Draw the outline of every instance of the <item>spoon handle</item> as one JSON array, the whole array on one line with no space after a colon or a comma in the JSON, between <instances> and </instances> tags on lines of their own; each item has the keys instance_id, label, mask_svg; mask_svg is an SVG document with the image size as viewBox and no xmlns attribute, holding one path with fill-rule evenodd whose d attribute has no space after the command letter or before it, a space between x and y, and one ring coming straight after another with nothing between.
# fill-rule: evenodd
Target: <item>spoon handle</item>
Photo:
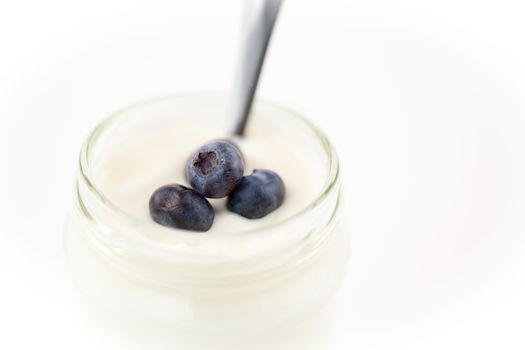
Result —
<instances>
[{"instance_id":1,"label":"spoon handle","mask_svg":"<svg viewBox=\"0 0 525 350\"><path fill-rule=\"evenodd\" d=\"M233 104L233 116L235 117L234 134L240 136L244 134L258 82L268 45L272 32L280 7L282 0L245 0L246 11L245 12L245 25L243 43L241 49L239 70L235 86L235 92Z\"/></svg>"}]
</instances>

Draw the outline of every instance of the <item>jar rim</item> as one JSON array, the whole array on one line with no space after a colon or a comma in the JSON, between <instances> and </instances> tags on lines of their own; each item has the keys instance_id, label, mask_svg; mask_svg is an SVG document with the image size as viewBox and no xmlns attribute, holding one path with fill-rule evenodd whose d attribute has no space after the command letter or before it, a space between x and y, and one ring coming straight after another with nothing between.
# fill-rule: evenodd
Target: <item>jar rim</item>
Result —
<instances>
[{"instance_id":1,"label":"jar rim","mask_svg":"<svg viewBox=\"0 0 525 350\"><path fill-rule=\"evenodd\" d=\"M79 160L79 175L101 206L130 223L140 222L141 226L144 225L157 228L159 224L145 222L126 212L107 197L95 183L90 165L91 161L90 156L91 150L99 137L103 134L106 129L118 121L125 113L138 107L167 100L191 98L229 97L225 92L186 92L145 98L120 109L112 113L98 124L90 133L82 145ZM328 173L321 188L314 198L301 208L292 214L276 222L253 229L230 232L216 232L212 235L206 235L206 239L215 239L223 237L242 236L248 237L252 234L269 230L299 219L305 214L314 209L328 196L339 180L340 168L337 154L330 141L320 129L303 115L279 103L262 99L257 99L254 104L265 105L285 112L302 123L315 135L327 157L328 163ZM175 229L173 230L189 236L198 236L186 231ZM199 237L204 236L199 233Z\"/></svg>"}]
</instances>

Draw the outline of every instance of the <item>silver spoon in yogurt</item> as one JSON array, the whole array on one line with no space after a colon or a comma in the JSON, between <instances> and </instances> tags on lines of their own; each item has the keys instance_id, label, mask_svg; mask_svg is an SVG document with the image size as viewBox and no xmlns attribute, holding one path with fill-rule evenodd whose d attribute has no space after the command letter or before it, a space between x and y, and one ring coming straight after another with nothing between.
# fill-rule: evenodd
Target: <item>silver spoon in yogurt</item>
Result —
<instances>
[{"instance_id":1,"label":"silver spoon in yogurt","mask_svg":"<svg viewBox=\"0 0 525 350\"><path fill-rule=\"evenodd\" d=\"M243 37L239 61L237 77L234 87L233 112L235 122L234 127L233 134L237 136L243 136L247 124L267 49L273 29L282 1L283 0L245 0L245 7Z\"/></svg>"}]
</instances>

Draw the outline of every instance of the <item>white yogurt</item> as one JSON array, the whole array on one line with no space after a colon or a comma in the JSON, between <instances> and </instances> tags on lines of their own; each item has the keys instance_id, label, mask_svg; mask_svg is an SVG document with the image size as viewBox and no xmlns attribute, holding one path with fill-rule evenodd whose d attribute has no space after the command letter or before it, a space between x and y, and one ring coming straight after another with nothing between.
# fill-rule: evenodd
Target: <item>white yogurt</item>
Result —
<instances>
[{"instance_id":1,"label":"white yogurt","mask_svg":"<svg viewBox=\"0 0 525 350\"><path fill-rule=\"evenodd\" d=\"M164 98L148 101L123 110L97 128L83 148L76 195L77 209L72 215L66 234L68 257L73 276L82 291L102 310L118 316L122 324L131 320L165 328L172 332L176 329L190 330L198 333L231 335L274 328L301 319L324 303L339 285L346 258L347 233L337 225L340 209L340 188L337 159L327 140L309 123L287 110L268 104L257 104L245 138L238 141L246 160L246 173L256 168L268 168L280 174L287 188L286 196L283 206L262 219L248 220L225 210L223 201L213 200L217 212L214 224L208 232L202 233L167 228L153 222L149 216L148 203L151 193L161 185L174 182L185 184L184 167L189 155L202 144L213 139L224 137L229 122L224 96L188 96Z\"/></svg>"},{"instance_id":2,"label":"white yogurt","mask_svg":"<svg viewBox=\"0 0 525 350\"><path fill-rule=\"evenodd\" d=\"M187 160L194 151L203 144L212 140L225 137L227 130L221 121L213 120L203 125L188 118L178 120L176 124L155 128L138 130L134 133L119 135L112 140L105 155L94 169L96 183L107 198L129 215L145 221L151 221L148 206L149 199L154 190L163 185L171 183L188 184L184 177ZM272 131L272 126L264 124L264 119L259 118L248 128L246 136L235 141L242 151L246 162L245 175L249 174L255 169L269 169L278 173L282 178L286 187L286 198L282 206L262 219L250 220L225 210L225 199L210 199L216 211L216 218L208 234L218 234L226 232L248 231L277 223L291 216L309 204L320 191L325 180L324 173L327 171L308 159L310 145L291 145L289 137ZM166 230L165 235L172 235L171 230Z\"/></svg>"}]
</instances>

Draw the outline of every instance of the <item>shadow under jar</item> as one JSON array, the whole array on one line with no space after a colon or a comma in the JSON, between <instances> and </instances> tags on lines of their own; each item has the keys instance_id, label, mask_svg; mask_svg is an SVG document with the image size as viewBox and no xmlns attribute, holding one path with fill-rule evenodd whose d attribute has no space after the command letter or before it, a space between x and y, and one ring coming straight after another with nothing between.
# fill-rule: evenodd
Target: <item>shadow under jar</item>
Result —
<instances>
[{"instance_id":1,"label":"shadow under jar","mask_svg":"<svg viewBox=\"0 0 525 350\"><path fill-rule=\"evenodd\" d=\"M228 96L217 94L195 94L153 98L128 107L109 117L92 132L81 150L80 167L74 193L75 206L66 231L66 251L72 275L79 288L97 307L116 317L148 323L159 323L170 328L214 333L239 332L270 329L301 320L328 300L340 284L346 260L348 232L339 226L340 200L340 180L337 156L326 137L312 124L294 112L266 102L257 102L244 139L239 144L247 160L246 174L251 173L253 167L263 166L276 171L283 176L287 191L284 205L263 219L249 220L225 211L223 201L211 201L217 210L214 226L209 232L199 233L167 228L150 220L147 206L150 194L160 185L176 182L184 183L183 166L192 151L211 139L225 137L232 123L228 116ZM259 152L267 157L257 158ZM257 160L250 164L250 157Z\"/></svg>"}]
</instances>

